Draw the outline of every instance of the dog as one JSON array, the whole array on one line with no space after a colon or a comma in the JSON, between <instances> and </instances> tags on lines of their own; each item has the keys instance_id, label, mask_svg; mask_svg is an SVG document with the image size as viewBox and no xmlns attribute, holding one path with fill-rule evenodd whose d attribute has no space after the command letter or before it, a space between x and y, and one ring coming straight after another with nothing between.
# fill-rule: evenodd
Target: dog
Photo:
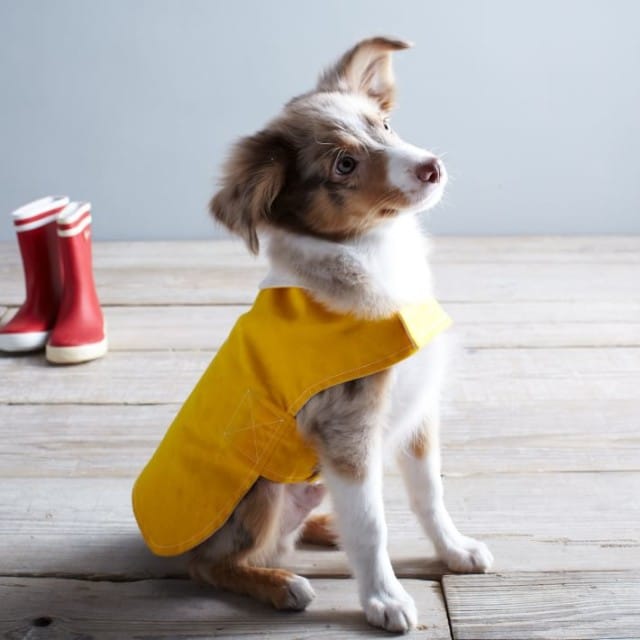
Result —
<instances>
[{"instance_id":1,"label":"dog","mask_svg":"<svg viewBox=\"0 0 640 640\"><path fill-rule=\"evenodd\" d=\"M440 201L447 181L446 168L434 154L402 141L389 125L395 90L391 55L412 45L400 40L376 37L360 41L321 75L315 89L292 99L263 130L236 143L224 168L221 187L211 200L210 209L216 220L244 239L250 252L258 254L261 240L266 241L270 268L261 288L295 287L303 290L327 312L375 322L389 317L406 307L434 297L425 241L416 215ZM340 545L345 551L357 583L365 618L371 625L395 632L406 632L417 624L415 603L394 574L387 550L387 535L382 496L383 450L395 452L412 508L442 561L454 572L484 572L494 560L485 544L460 534L444 506L440 471L439 434L439 398L446 352L446 336L441 333L414 354L388 368L326 388L312 395L294 415L297 431L316 451L323 484L303 482L285 483L259 477L245 493L221 527L190 551L190 576L225 590L246 594L281 609L303 610L315 595L308 580L280 568L271 568L271 563L299 539L313 544ZM323 499L327 487L336 515L308 515ZM330 341L324 347L328 353L335 346Z\"/></svg>"}]
</instances>

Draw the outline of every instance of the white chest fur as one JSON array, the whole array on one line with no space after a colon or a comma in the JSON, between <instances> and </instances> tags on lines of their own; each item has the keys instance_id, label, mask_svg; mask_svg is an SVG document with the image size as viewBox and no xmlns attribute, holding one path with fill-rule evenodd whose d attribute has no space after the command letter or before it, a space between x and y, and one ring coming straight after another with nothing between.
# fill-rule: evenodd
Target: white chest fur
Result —
<instances>
[{"instance_id":1,"label":"white chest fur","mask_svg":"<svg viewBox=\"0 0 640 640\"><path fill-rule=\"evenodd\" d=\"M416 218L410 214L397 218L388 224L361 238L350 247L371 278L386 295L397 302L398 306L422 300L432 295L432 284L431 275L427 260L427 245Z\"/></svg>"},{"instance_id":2,"label":"white chest fur","mask_svg":"<svg viewBox=\"0 0 640 640\"><path fill-rule=\"evenodd\" d=\"M438 403L446 366L447 342L447 334L441 334L419 352L393 368L393 382L390 412L385 437L394 444L406 441L406 439L425 419L437 421Z\"/></svg>"},{"instance_id":3,"label":"white chest fur","mask_svg":"<svg viewBox=\"0 0 640 640\"><path fill-rule=\"evenodd\" d=\"M383 233L364 239L359 246L363 261L372 277L389 297L398 301L399 305L422 300L433 295L431 273L428 265L426 243L415 217L407 216L397 219L390 227L382 229ZM387 438L395 443L402 441L426 418L437 419L436 412L446 364L447 336L442 334L421 351L393 368L393 383L389 420L386 433Z\"/></svg>"}]
</instances>

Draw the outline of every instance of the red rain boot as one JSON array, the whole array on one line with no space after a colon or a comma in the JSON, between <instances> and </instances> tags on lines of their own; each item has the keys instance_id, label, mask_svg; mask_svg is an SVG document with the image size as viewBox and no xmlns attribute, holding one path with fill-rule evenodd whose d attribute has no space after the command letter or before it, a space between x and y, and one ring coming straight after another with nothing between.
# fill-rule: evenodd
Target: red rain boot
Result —
<instances>
[{"instance_id":1,"label":"red rain boot","mask_svg":"<svg viewBox=\"0 0 640 640\"><path fill-rule=\"evenodd\" d=\"M57 245L56 228L56 220L60 211L68 204L69 200L66 196L50 196L32 202L14 211L12 215L22 259L26 292L26 299L13 318L0 329L0 351L17 352L25 352L44 348L57 316L62 288L62 282Z\"/></svg>"},{"instance_id":2,"label":"red rain boot","mask_svg":"<svg viewBox=\"0 0 640 640\"><path fill-rule=\"evenodd\" d=\"M64 287L57 321L46 347L46 357L49 362L60 364L74 364L99 358L106 353L108 348L104 320L97 295L92 270L91 233L91 203L72 202L59 214L57 222L58 245L64 274Z\"/></svg>"}]
</instances>

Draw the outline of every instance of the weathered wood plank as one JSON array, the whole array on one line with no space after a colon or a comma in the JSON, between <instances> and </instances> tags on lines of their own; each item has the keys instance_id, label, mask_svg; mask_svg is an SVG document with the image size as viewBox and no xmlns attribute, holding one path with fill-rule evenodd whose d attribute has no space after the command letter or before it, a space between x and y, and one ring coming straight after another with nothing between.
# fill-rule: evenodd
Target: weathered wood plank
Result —
<instances>
[{"instance_id":1,"label":"weathered wood plank","mask_svg":"<svg viewBox=\"0 0 640 640\"><path fill-rule=\"evenodd\" d=\"M588 306L581 304L560 302L508 304L494 303L449 303L446 310L456 321L451 332L466 346L483 348L496 347L553 347L640 346L640 299ZM219 347L238 317L248 309L248 305L211 306L192 305L188 306L109 306L104 309L109 331L110 347L111 351L164 350L206 350ZM6 322L14 311L7 313Z\"/></svg>"},{"instance_id":2,"label":"weathered wood plank","mask_svg":"<svg viewBox=\"0 0 640 640\"><path fill-rule=\"evenodd\" d=\"M492 304L449 303L446 310L455 320L454 331L465 346L488 347L640 346L640 296L637 300L589 306L582 304L559 302L552 303ZM115 350L210 349L219 347L238 317L248 309L247 305L222 306L114 307L105 308L109 328L111 348Z\"/></svg>"},{"instance_id":3,"label":"weathered wood plank","mask_svg":"<svg viewBox=\"0 0 640 640\"><path fill-rule=\"evenodd\" d=\"M526 407L488 407L475 403L457 403L443 407L442 424L443 470L448 477L482 474L564 471L640 471L640 408L637 400L613 401L606 399L582 402L568 399ZM178 404L156 405L44 405L0 405L0 478L109 477L130 477L136 474L154 449L179 408Z\"/></svg>"},{"instance_id":4,"label":"weathered wood plank","mask_svg":"<svg viewBox=\"0 0 640 640\"><path fill-rule=\"evenodd\" d=\"M436 236L429 239L430 250L433 257L452 262L493 261L537 262L542 261L579 262L637 261L640 250L640 235L608 236L573 236ZM264 253L257 257L250 255L243 242L234 237L206 240L184 241L99 241L94 243L94 260L97 266L133 266L140 265L157 266L182 264L181 256L188 256L195 265L215 265L227 260L264 260ZM19 263L18 247L15 242L0 243L0 264Z\"/></svg>"},{"instance_id":5,"label":"weathered wood plank","mask_svg":"<svg viewBox=\"0 0 640 640\"><path fill-rule=\"evenodd\" d=\"M640 404L638 400L616 401L603 397L580 400L570 397L563 400L548 401L541 399L539 403L526 406L486 406L477 402L445 404L442 419L443 468L446 475L565 471L640 471Z\"/></svg>"},{"instance_id":6,"label":"weathered wood plank","mask_svg":"<svg viewBox=\"0 0 640 640\"><path fill-rule=\"evenodd\" d=\"M266 272L263 267L248 267L241 266L210 269L189 267L177 268L150 268L141 267L137 269L123 268L95 269L95 277L99 298L103 305L154 305L187 304L242 304L252 302L255 297L258 285ZM21 304L24 297L24 289L21 276L17 270L0 270L0 280L3 284L0 294L0 305L13 306Z\"/></svg>"},{"instance_id":7,"label":"weathered wood plank","mask_svg":"<svg viewBox=\"0 0 640 640\"><path fill-rule=\"evenodd\" d=\"M446 396L453 401L480 402L493 406L516 407L524 403L538 403L542 400L608 398L612 400L627 400L637 398L640 385L640 360L638 349L577 349L468 349L457 353ZM41 354L17 357L0 355L0 380L12 382L0 386L0 403L65 404L121 404L182 403L212 358L213 352L196 351L192 352L113 352L103 359L75 367L58 367L48 365Z\"/></svg>"},{"instance_id":8,"label":"weathered wood plank","mask_svg":"<svg viewBox=\"0 0 640 640\"><path fill-rule=\"evenodd\" d=\"M637 640L640 636L640 572L602 572L548 573L533 573L498 575L447 575L442 580L455 640L524 640L537 639L560 640L585 640L616 639Z\"/></svg>"},{"instance_id":9,"label":"weathered wood plank","mask_svg":"<svg viewBox=\"0 0 640 640\"><path fill-rule=\"evenodd\" d=\"M455 320L453 331L464 345L475 347L513 347L640 346L640 295L639 300L588 306L566 302L509 304L461 303L447 303L447 311ZM238 317L248 309L247 305L224 306L106 307L105 314L108 322L111 348L115 350L210 349L219 347Z\"/></svg>"},{"instance_id":10,"label":"weathered wood plank","mask_svg":"<svg viewBox=\"0 0 640 640\"><path fill-rule=\"evenodd\" d=\"M183 580L148 580L129 583L91 582L76 580L48 579L0 578L0 633L3 637L57 640L80 638L95 640L121 640L126 637L180 640L199 638L259 639L265 637L287 639L293 638L330 639L388 637L387 633L368 627L358 604L356 585L352 580L313 580L317 596L304 613L280 612L242 597L224 593ZM446 613L439 582L407 580L403 584L416 600L419 618L419 630L428 630L428 638L435 640L450 640L450 635Z\"/></svg>"},{"instance_id":11,"label":"weathered wood plank","mask_svg":"<svg viewBox=\"0 0 640 640\"><path fill-rule=\"evenodd\" d=\"M599 265L579 264L536 264L533 278L531 264L469 264L458 264L434 265L436 292L442 302L466 301L483 302L564 301L621 301L637 298L640 278L640 265L614 264ZM262 266L222 267L210 270L190 267L129 270L122 268L96 269L96 281L101 301L104 305L195 304L247 304L254 300L259 283L267 272ZM6 284L0 292L0 304L7 306L20 304L24 296L22 281L17 272L0 274L0 281Z\"/></svg>"},{"instance_id":12,"label":"weathered wood plank","mask_svg":"<svg viewBox=\"0 0 640 640\"><path fill-rule=\"evenodd\" d=\"M549 473L545 474L515 474L445 479L446 498L452 517L464 533L487 541L496 557L495 571L612 570L640 569L640 511L637 507L640 493L640 473ZM139 535L130 507L131 478L11 478L0 481L0 573L5 575L134 578L185 576L184 560L157 558L147 551ZM444 571L410 511L398 476L388 475L385 486L390 552L398 574L405 577L431 577ZM343 551L310 548L297 550L282 563L307 576L341 576L349 574Z\"/></svg>"},{"instance_id":13,"label":"weathered wood plank","mask_svg":"<svg viewBox=\"0 0 640 640\"><path fill-rule=\"evenodd\" d=\"M621 236L489 236L475 237L439 236L431 239L432 250L431 255L433 261L452 262L526 262L530 263L549 262L595 262L599 263L618 262L640 262L640 235Z\"/></svg>"},{"instance_id":14,"label":"weathered wood plank","mask_svg":"<svg viewBox=\"0 0 640 640\"><path fill-rule=\"evenodd\" d=\"M586 262L591 263L640 262L640 236L620 236L531 236L479 237L441 236L431 238L431 257L434 262L561 262ZM186 260L194 266L212 267L226 264L255 261L259 263L265 261L263 254L256 259L249 255L242 242L236 239L213 239L198 241L156 241L94 242L94 264L99 268L116 266L131 267L143 266L151 267L184 266ZM20 264L16 242L0 242L0 266Z\"/></svg>"},{"instance_id":15,"label":"weathered wood plank","mask_svg":"<svg viewBox=\"0 0 640 640\"><path fill-rule=\"evenodd\" d=\"M437 292L443 301L505 302L528 301L621 301L637 298L640 275L640 262L553 262L545 260L537 263L515 262L508 263L472 261L466 262L434 262L434 270ZM96 280L102 304L109 305L249 303L253 300L258 284L267 271L264 261L224 255L211 264L195 264L188 252L189 245L177 245L171 250L179 264L164 263L156 264L130 260L124 254L110 266L102 266L96 261ZM16 261L0 267L0 305L20 305L24 295L21 269Z\"/></svg>"}]
</instances>

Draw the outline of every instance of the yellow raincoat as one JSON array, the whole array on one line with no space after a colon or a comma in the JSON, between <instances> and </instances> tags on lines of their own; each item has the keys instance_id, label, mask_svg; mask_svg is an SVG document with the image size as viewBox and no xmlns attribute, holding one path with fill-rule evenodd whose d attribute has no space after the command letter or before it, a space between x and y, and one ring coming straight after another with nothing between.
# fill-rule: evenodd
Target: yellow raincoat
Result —
<instances>
[{"instance_id":1,"label":"yellow raincoat","mask_svg":"<svg viewBox=\"0 0 640 640\"><path fill-rule=\"evenodd\" d=\"M329 387L384 370L411 355L450 325L450 319L433 298L387 318L371 321L329 311L300 287L262 289L248 312L241 316L174 420L158 448L138 478L133 489L133 510L145 541L152 551L161 556L177 555L198 545L220 528L260 475L276 482L301 482L317 474L317 455L296 429L295 415L313 395Z\"/></svg>"}]
</instances>

